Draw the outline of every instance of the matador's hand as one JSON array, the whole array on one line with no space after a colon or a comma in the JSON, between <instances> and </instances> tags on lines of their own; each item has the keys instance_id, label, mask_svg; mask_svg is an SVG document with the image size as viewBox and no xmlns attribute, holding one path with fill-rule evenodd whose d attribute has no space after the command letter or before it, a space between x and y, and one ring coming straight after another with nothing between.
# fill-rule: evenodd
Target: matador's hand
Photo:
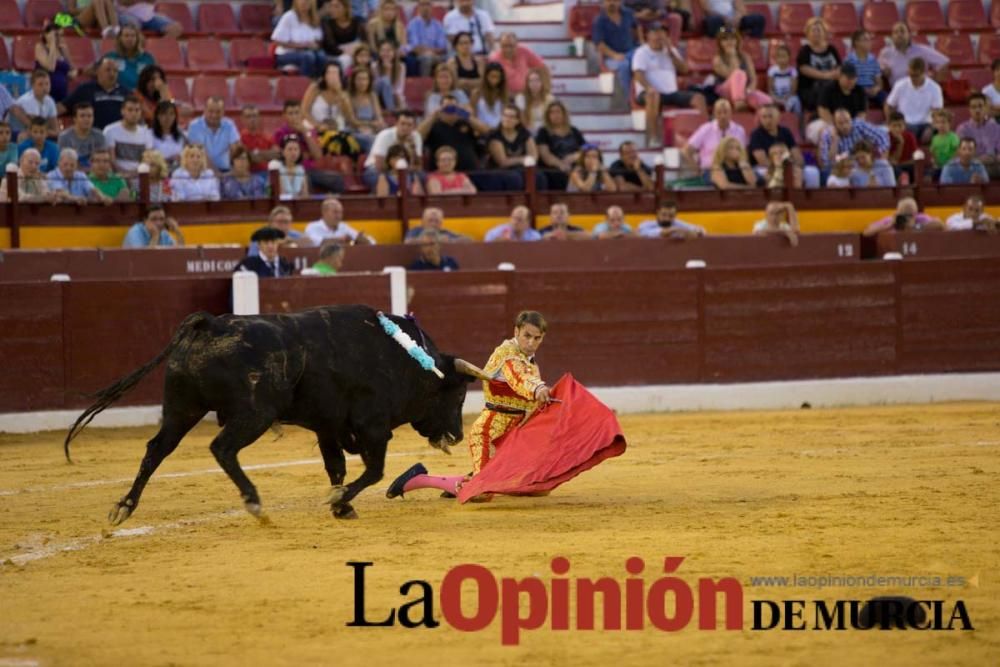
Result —
<instances>
[{"instance_id":1,"label":"matador's hand","mask_svg":"<svg viewBox=\"0 0 1000 667\"><path fill-rule=\"evenodd\" d=\"M535 396L536 400L547 403L551 400L550 395L550 391L549 387L545 385L541 385L535 392Z\"/></svg>"}]
</instances>

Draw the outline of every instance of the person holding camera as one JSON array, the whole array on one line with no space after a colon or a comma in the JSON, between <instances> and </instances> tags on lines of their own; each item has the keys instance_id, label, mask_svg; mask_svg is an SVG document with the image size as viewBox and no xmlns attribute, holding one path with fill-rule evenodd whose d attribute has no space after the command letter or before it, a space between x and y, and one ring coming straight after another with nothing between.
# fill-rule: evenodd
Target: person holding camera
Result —
<instances>
[{"instance_id":1,"label":"person holding camera","mask_svg":"<svg viewBox=\"0 0 1000 667\"><path fill-rule=\"evenodd\" d=\"M905 197L898 201L896 211L892 214L870 224L863 233L864 236L873 236L886 231L921 231L944 230L944 225L940 219L928 215L918 210L918 205L915 199L911 197Z\"/></svg>"}]
</instances>

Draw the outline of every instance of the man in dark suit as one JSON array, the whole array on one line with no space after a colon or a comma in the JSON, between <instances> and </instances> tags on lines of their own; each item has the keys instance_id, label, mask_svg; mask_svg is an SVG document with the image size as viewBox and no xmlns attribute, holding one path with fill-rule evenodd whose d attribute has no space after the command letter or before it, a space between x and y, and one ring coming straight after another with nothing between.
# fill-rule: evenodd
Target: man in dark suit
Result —
<instances>
[{"instance_id":1,"label":"man in dark suit","mask_svg":"<svg viewBox=\"0 0 1000 667\"><path fill-rule=\"evenodd\" d=\"M235 271L245 270L255 272L260 278L265 278L289 276L293 274L293 267L290 262L279 255L279 248L286 235L281 230L270 227L264 227L255 231L251 237L251 241L257 243L259 250L259 256L247 256L236 266Z\"/></svg>"}]
</instances>

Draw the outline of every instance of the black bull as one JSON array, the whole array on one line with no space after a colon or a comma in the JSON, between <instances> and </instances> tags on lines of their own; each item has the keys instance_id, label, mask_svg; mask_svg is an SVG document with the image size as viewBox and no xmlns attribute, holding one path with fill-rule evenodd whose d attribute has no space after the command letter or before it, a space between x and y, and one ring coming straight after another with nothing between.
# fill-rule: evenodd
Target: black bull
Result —
<instances>
[{"instance_id":1,"label":"black bull","mask_svg":"<svg viewBox=\"0 0 1000 667\"><path fill-rule=\"evenodd\" d=\"M221 429L209 447L221 467L238 487L248 511L264 521L258 492L237 461L237 454L277 423L294 424L315 432L332 489L328 502L335 518L357 518L350 502L360 491L382 479L387 446L394 428L408 422L434 446L445 450L462 439L461 414L468 382L481 371L463 361L438 352L432 341L410 319L390 318L428 352L444 375L443 379L421 368L382 328L373 309L365 306L341 306L316 309L293 314L249 316L194 314L185 319L166 348L150 362L96 395L96 402L79 416L67 435L64 448L69 461L69 442L98 414L131 389L166 358L162 421L159 431L150 441L131 490L110 510L110 523L119 524L132 514L151 475L182 439L210 411L215 410ZM366 469L357 479L345 486L345 451L360 455Z\"/></svg>"}]
</instances>

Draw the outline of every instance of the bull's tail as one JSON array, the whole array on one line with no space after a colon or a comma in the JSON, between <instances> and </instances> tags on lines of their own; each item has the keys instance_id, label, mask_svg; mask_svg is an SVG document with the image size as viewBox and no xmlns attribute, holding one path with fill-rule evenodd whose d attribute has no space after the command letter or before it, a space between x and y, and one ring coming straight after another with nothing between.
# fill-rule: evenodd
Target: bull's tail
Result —
<instances>
[{"instance_id":1,"label":"bull's tail","mask_svg":"<svg viewBox=\"0 0 1000 667\"><path fill-rule=\"evenodd\" d=\"M188 335L192 331L209 322L212 317L209 313L199 312L188 316L178 328L169 344L155 357L149 362L127 376L120 379L112 385L94 394L95 402L80 415L69 430L64 442L64 451L67 461L72 463L69 449L70 443L96 416L110 406L135 387L141 380L164 360Z\"/></svg>"}]
</instances>

